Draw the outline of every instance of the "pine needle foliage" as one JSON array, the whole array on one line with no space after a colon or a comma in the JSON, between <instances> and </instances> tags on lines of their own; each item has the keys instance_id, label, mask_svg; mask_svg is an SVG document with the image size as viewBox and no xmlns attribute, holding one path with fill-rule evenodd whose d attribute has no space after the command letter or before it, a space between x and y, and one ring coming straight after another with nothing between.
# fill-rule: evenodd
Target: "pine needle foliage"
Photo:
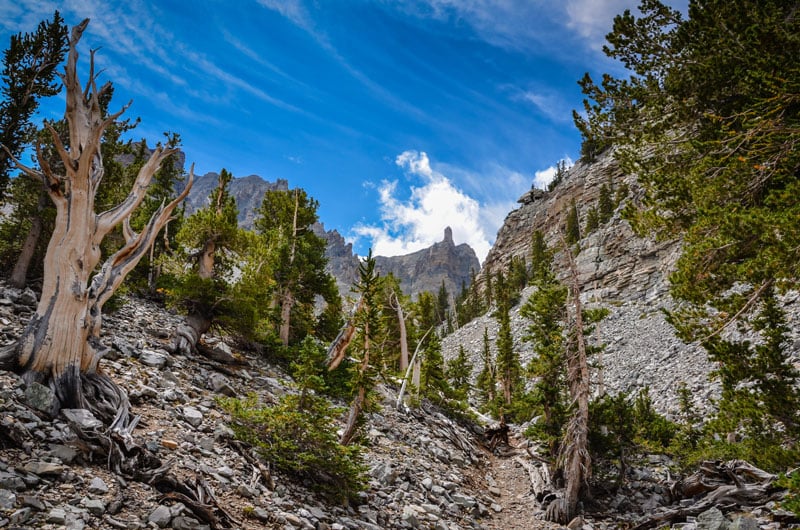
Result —
<instances>
[{"instance_id":1,"label":"pine needle foliage","mask_svg":"<svg viewBox=\"0 0 800 530\"><path fill-rule=\"evenodd\" d=\"M231 415L231 427L238 439L255 447L264 459L280 471L323 493L332 500L343 501L354 500L366 486L364 465L359 445L343 445L338 442L335 426L342 409L334 407L322 394L325 389L321 368L324 364L325 349L309 336L301 344L295 361L292 365L298 393L285 395L276 406L260 405L254 393L243 399L221 397L218 401L221 407Z\"/></svg>"}]
</instances>

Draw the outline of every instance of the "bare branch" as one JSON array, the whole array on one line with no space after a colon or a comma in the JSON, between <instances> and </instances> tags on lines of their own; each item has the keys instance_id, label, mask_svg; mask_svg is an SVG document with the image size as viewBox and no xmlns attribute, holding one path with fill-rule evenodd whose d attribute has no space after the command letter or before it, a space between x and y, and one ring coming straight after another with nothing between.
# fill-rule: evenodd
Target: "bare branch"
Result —
<instances>
[{"instance_id":1,"label":"bare branch","mask_svg":"<svg viewBox=\"0 0 800 530\"><path fill-rule=\"evenodd\" d=\"M187 184L183 191L167 205L162 204L156 212L154 212L147 224L141 232L128 240L126 235L126 244L105 261L100 271L93 279L89 291L89 296L95 298L98 309L108 300L130 271L135 267L142 255L148 252L158 233L170 219L173 211L179 203L183 201L190 191L194 177L194 165L192 165ZM129 235L133 234L127 220Z\"/></svg>"},{"instance_id":2,"label":"bare branch","mask_svg":"<svg viewBox=\"0 0 800 530\"><path fill-rule=\"evenodd\" d=\"M146 195L147 188L153 175L158 169L162 161L175 152L177 149L164 149L158 146L149 159L140 169L129 194L121 203L97 216L97 230L94 237L98 244L110 231L132 213L144 199Z\"/></svg>"}]
</instances>

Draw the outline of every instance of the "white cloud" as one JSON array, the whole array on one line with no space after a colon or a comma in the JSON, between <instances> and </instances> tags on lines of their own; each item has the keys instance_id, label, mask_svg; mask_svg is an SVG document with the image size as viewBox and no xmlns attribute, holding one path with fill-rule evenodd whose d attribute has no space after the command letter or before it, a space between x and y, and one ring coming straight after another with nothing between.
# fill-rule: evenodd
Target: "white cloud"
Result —
<instances>
[{"instance_id":1,"label":"white cloud","mask_svg":"<svg viewBox=\"0 0 800 530\"><path fill-rule=\"evenodd\" d=\"M600 50L605 41L605 35L612 30L613 20L616 15L621 14L627 9L638 14L636 8L639 2L635 0L568 0L565 4L567 18L566 23L567 27L575 32L588 43L591 48Z\"/></svg>"},{"instance_id":2,"label":"white cloud","mask_svg":"<svg viewBox=\"0 0 800 530\"><path fill-rule=\"evenodd\" d=\"M541 189L546 189L548 184L552 181L556 173L557 169L555 165L552 165L545 169L536 171L534 177L534 187ZM558 162L564 162L567 169L573 166L573 161L568 156Z\"/></svg>"},{"instance_id":3,"label":"white cloud","mask_svg":"<svg viewBox=\"0 0 800 530\"><path fill-rule=\"evenodd\" d=\"M443 240L445 228L449 226L452 230L455 244L467 243L473 248L481 262L492 247L484 227L485 213L478 202L454 185L450 179L433 168L426 153L414 151L405 151L396 158L395 163L410 175L421 177L423 182L421 186L410 186L410 195L406 198L399 197L398 181L384 181L378 188L382 222L381 226L369 225L356 225L353 230L356 235L371 240L374 255L389 256L407 254L430 246L435 243Z\"/></svg>"}]
</instances>

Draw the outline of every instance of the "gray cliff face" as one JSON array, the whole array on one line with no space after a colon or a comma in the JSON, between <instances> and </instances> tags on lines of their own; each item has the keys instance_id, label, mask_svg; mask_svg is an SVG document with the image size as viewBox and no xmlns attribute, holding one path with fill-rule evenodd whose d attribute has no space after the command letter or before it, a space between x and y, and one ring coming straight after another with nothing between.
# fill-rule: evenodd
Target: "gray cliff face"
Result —
<instances>
[{"instance_id":1,"label":"gray cliff face","mask_svg":"<svg viewBox=\"0 0 800 530\"><path fill-rule=\"evenodd\" d=\"M452 231L447 227L444 240L426 249L404 256L376 257L378 273L385 274L392 272L400 281L403 292L414 297L422 291L438 292L443 281L451 297L459 293L463 284L468 285L473 271L477 274L481 266L472 248L465 244L455 245L452 238ZM351 294L351 289L358 279L359 258L354 253L352 247L337 230L326 230L322 223L317 223L311 230L327 241L326 256L328 260L327 270L336 279L340 294L345 297ZM267 190L288 190L288 182L282 178L270 183L255 174L244 178L233 178L230 185L230 193L235 198L239 211L238 220L241 227L253 230L256 213ZM218 173L210 172L196 178L193 186L186 200L186 214L191 214L205 205L211 192L215 189L219 177Z\"/></svg>"},{"instance_id":2,"label":"gray cliff face","mask_svg":"<svg viewBox=\"0 0 800 530\"><path fill-rule=\"evenodd\" d=\"M357 282L358 278L359 259L353 252L352 244L346 242L344 238L336 229L326 230L322 223L318 223L312 226L312 229L316 235L326 240L327 244L326 249L326 255L328 262L326 269L336 280L338 289L341 296L344 297L350 294L352 286Z\"/></svg>"},{"instance_id":3,"label":"gray cliff face","mask_svg":"<svg viewBox=\"0 0 800 530\"><path fill-rule=\"evenodd\" d=\"M452 230L447 226L444 235L444 239L428 248L407 255L390 257L376 256L376 269L383 275L391 273L399 279L403 292L414 297L420 293L426 291L437 293L443 282L449 294L454 297L461 291L462 285L469 285L472 273L477 274L480 269L480 264L474 250L467 244L455 245L452 238Z\"/></svg>"},{"instance_id":4,"label":"gray cliff face","mask_svg":"<svg viewBox=\"0 0 800 530\"><path fill-rule=\"evenodd\" d=\"M238 220L240 226L247 229L253 229L257 210L260 208L264 195L269 190L288 190L288 181L284 179L278 179L274 182L269 182L256 175L251 175L243 178L233 178L230 184L230 193L235 199L239 211ZM200 209L206 205L210 194L217 186L219 174L214 172L210 172L196 178L186 201L186 210L187 216Z\"/></svg>"},{"instance_id":5,"label":"gray cliff face","mask_svg":"<svg viewBox=\"0 0 800 530\"><path fill-rule=\"evenodd\" d=\"M575 256L582 291L587 299L644 300L656 299L666 294L668 274L678 256L679 245L677 241L657 242L653 239L636 236L627 221L621 218L621 204L609 222L587 236L582 233L579 253ZM521 206L508 214L486 259L479 282L485 281L486 274L508 269L512 257L519 256L529 262L532 234L537 230L543 232L550 248L562 248L561 236L564 232L571 201L575 200L579 212L581 231L585 225L587 211L598 203L601 185L612 182L615 189L625 184L636 197L638 187L632 175L624 175L610 154L606 154L592 164L579 163L568 171L565 180L552 191L532 190L519 199ZM565 253L559 251L556 256L556 266L559 277L563 280L567 277Z\"/></svg>"}]
</instances>

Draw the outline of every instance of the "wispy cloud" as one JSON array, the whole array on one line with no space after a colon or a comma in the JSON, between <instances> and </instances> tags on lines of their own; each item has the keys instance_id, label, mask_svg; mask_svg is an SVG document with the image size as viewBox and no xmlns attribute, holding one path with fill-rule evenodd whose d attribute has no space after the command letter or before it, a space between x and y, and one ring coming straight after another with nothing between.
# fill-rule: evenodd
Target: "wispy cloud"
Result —
<instances>
[{"instance_id":1,"label":"wispy cloud","mask_svg":"<svg viewBox=\"0 0 800 530\"><path fill-rule=\"evenodd\" d=\"M509 86L504 88L511 93L511 99L514 101L521 101L534 106L540 114L544 116L553 122L560 123L568 123L572 121L571 112L572 107L564 98L563 96L554 90L546 87L532 87L525 89Z\"/></svg>"},{"instance_id":2,"label":"wispy cloud","mask_svg":"<svg viewBox=\"0 0 800 530\"><path fill-rule=\"evenodd\" d=\"M406 198L400 197L398 181L383 181L378 188L382 225L359 224L352 230L356 235L371 240L373 253L388 256L407 254L427 247L443 239L444 229L449 226L452 230L455 243L467 243L474 249L480 260L484 259L491 246L481 221L481 205L455 185L448 177L432 168L426 152L406 151L396 157L395 163L406 171L408 175L421 178L422 186L410 186L410 193Z\"/></svg>"}]
</instances>

